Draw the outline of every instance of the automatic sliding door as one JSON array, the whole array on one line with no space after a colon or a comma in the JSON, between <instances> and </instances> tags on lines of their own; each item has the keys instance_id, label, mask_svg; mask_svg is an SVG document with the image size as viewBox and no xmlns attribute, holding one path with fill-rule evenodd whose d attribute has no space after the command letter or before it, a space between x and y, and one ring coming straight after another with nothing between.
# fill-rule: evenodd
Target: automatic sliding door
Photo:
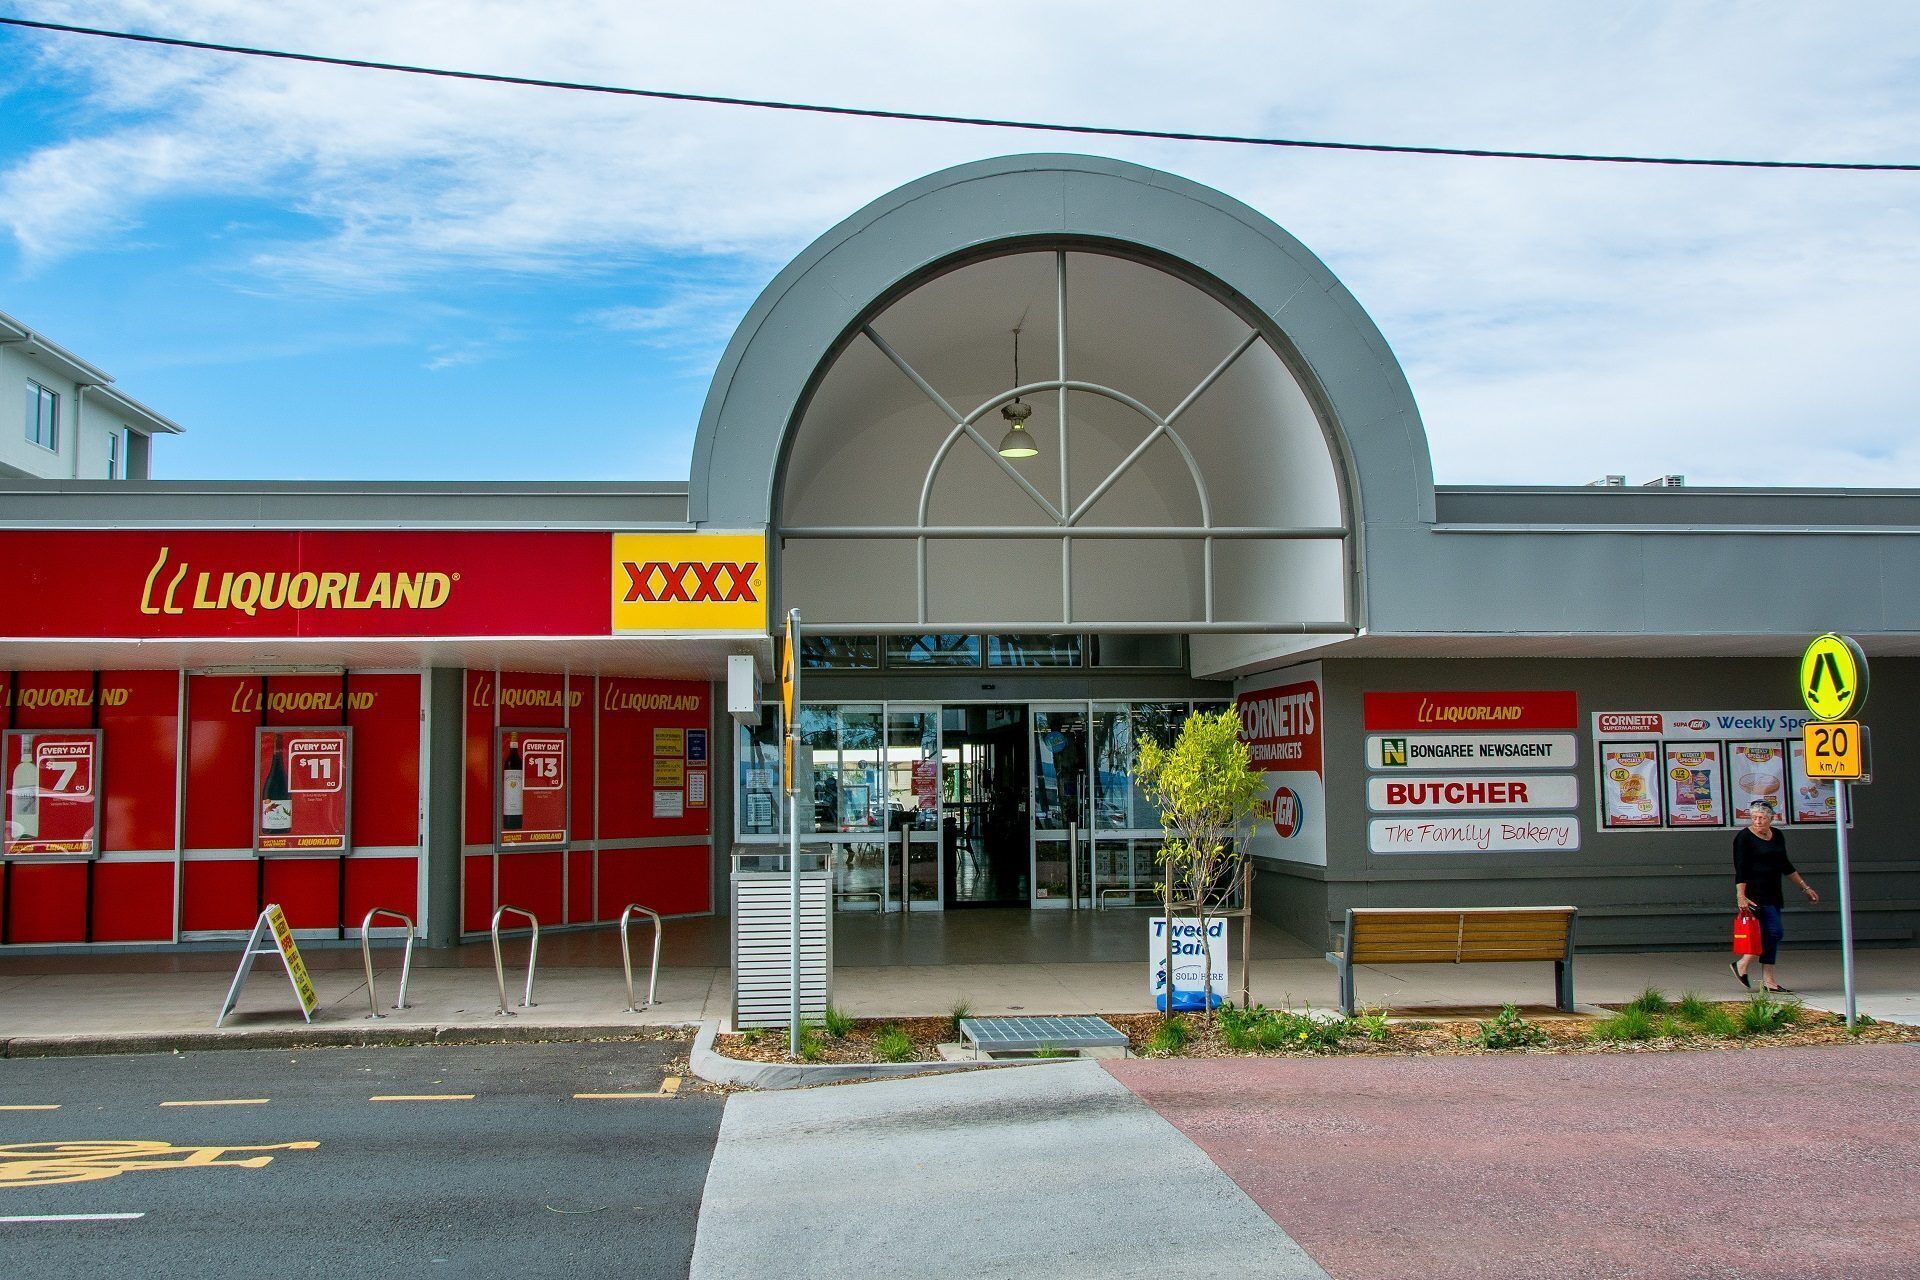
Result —
<instances>
[{"instance_id":1,"label":"automatic sliding door","mask_svg":"<svg viewBox=\"0 0 1920 1280\"><path fill-rule=\"evenodd\" d=\"M889 910L938 911L945 905L941 867L942 752L939 708L887 704L886 745Z\"/></svg>"},{"instance_id":2,"label":"automatic sliding door","mask_svg":"<svg viewBox=\"0 0 1920 1280\"><path fill-rule=\"evenodd\" d=\"M1032 905L1037 908L1061 908L1089 905L1093 900L1092 849L1093 825L1088 704L1036 704L1032 709Z\"/></svg>"}]
</instances>

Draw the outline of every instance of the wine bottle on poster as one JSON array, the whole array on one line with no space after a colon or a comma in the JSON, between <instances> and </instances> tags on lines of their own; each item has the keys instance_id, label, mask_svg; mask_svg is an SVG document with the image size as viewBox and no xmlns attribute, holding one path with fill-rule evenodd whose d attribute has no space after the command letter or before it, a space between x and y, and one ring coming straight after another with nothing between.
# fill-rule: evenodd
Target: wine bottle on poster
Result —
<instances>
[{"instance_id":1,"label":"wine bottle on poster","mask_svg":"<svg viewBox=\"0 0 1920 1280\"><path fill-rule=\"evenodd\" d=\"M267 774L262 789L261 831L272 836L289 833L292 825L292 809L288 775L283 752L281 735L268 734L268 744L270 756Z\"/></svg>"},{"instance_id":2,"label":"wine bottle on poster","mask_svg":"<svg viewBox=\"0 0 1920 1280\"><path fill-rule=\"evenodd\" d=\"M7 838L14 841L29 841L38 838L38 767L34 757L33 734L23 734L20 738L20 759L12 771L9 786L9 818Z\"/></svg>"},{"instance_id":3,"label":"wine bottle on poster","mask_svg":"<svg viewBox=\"0 0 1920 1280\"><path fill-rule=\"evenodd\" d=\"M503 764L502 807L502 830L520 830L523 824L524 802L524 780L523 763L516 735L509 735L507 748Z\"/></svg>"}]
</instances>

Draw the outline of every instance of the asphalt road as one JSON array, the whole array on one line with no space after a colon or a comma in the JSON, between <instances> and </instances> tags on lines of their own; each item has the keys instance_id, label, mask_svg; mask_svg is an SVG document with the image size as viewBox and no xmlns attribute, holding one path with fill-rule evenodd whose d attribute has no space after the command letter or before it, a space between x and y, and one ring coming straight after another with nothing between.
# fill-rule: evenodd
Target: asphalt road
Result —
<instances>
[{"instance_id":1,"label":"asphalt road","mask_svg":"<svg viewBox=\"0 0 1920 1280\"><path fill-rule=\"evenodd\" d=\"M0 1254L10 1275L389 1275L401 1272L516 1276L685 1275L724 1100L683 1083L671 1096L583 1100L581 1093L658 1093L684 1042L267 1051L0 1061ZM371 1101L376 1096L462 1094L470 1099ZM8 1221L44 1215L136 1215L65 1221ZM38 1144L149 1144L51 1148Z\"/></svg>"}]
</instances>

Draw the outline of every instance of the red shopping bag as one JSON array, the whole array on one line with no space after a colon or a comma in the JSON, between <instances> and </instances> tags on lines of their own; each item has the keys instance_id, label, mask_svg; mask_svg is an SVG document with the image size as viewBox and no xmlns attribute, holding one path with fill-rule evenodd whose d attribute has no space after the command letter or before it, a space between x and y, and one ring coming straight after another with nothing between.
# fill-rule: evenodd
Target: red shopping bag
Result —
<instances>
[{"instance_id":1,"label":"red shopping bag","mask_svg":"<svg viewBox=\"0 0 1920 1280\"><path fill-rule=\"evenodd\" d=\"M1747 956L1759 956L1763 949L1761 927L1757 916L1752 910L1742 910L1736 916L1733 933L1733 950L1736 955Z\"/></svg>"}]
</instances>

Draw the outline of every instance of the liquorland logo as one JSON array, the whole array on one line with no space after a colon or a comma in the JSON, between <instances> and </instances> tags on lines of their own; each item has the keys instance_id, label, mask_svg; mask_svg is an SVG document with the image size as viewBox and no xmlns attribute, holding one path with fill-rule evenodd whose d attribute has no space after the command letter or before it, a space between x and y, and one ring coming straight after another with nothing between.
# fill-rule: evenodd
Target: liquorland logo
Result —
<instances>
[{"instance_id":1,"label":"liquorland logo","mask_svg":"<svg viewBox=\"0 0 1920 1280\"><path fill-rule=\"evenodd\" d=\"M163 546L145 581L140 606L142 615L182 615L194 610L236 611L251 617L263 611L437 609L446 604L460 575L437 571L372 573L304 570L197 569L187 560L172 561L170 547Z\"/></svg>"},{"instance_id":2,"label":"liquorland logo","mask_svg":"<svg viewBox=\"0 0 1920 1280\"><path fill-rule=\"evenodd\" d=\"M665 534L617 533L613 535L612 630L617 633L765 631L767 625L765 539L760 533L687 533Z\"/></svg>"}]
</instances>

